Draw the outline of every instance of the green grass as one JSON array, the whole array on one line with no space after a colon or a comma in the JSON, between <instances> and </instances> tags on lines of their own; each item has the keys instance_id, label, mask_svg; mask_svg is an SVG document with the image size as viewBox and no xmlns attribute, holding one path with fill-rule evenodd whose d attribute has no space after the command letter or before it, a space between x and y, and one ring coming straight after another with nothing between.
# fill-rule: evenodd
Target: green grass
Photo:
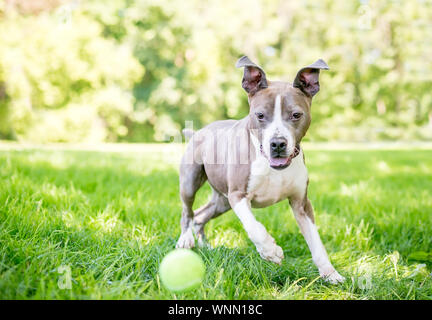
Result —
<instances>
[{"instance_id":1,"label":"green grass","mask_svg":"<svg viewBox=\"0 0 432 320\"><path fill-rule=\"evenodd\" d=\"M432 299L431 262L407 259L411 253L421 251L432 252L432 150L367 150L320 149L306 146L306 160L310 177L309 196L314 206L320 234L334 265L348 280L342 285L333 285L323 282L311 260L310 253L294 219L287 201L254 212L284 251L285 258L281 266L262 260L232 210L206 225L206 233L214 249L196 250L203 258L208 271L201 287L189 293L173 294L161 286L157 273L159 264L164 255L174 248L180 232L180 202L178 194L178 177L176 160L180 154L179 147L171 155L163 150L167 145L155 146L124 147L120 152L98 152L55 149L31 149L17 150L7 147L0 151L0 299ZM70 268L72 280L70 289L60 289L63 278L62 268ZM196 207L205 204L211 189L206 185L197 196Z\"/></svg>"}]
</instances>

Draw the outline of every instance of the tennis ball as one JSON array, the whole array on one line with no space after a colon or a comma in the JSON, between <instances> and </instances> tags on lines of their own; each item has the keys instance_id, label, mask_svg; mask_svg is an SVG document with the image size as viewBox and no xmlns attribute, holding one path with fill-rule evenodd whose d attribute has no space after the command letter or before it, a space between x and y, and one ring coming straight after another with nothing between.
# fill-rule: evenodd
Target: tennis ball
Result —
<instances>
[{"instance_id":1,"label":"tennis ball","mask_svg":"<svg viewBox=\"0 0 432 320\"><path fill-rule=\"evenodd\" d=\"M205 266L200 256L192 250L186 249L175 249L166 255L161 262L159 269L159 275L164 286L171 291L178 292L190 290L198 286L203 280L205 272Z\"/></svg>"}]
</instances>

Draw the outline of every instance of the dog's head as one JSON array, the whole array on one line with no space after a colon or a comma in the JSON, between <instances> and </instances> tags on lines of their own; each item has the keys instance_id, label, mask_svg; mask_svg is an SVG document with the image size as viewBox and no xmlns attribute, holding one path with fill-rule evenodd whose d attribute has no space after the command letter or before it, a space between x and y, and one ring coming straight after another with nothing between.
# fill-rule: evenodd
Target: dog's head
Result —
<instances>
[{"instance_id":1,"label":"dog's head","mask_svg":"<svg viewBox=\"0 0 432 320\"><path fill-rule=\"evenodd\" d=\"M247 93L250 107L250 128L253 135L259 143L261 151L268 160L272 168L281 169L288 167L292 160L299 152L298 147L301 140L309 127L311 120L310 110L312 98L320 90L319 79L320 69L329 69L326 63L321 59L310 65L299 70L293 83L267 80L265 73L262 68L251 61L248 57L244 56L237 61L236 68L244 67L244 74L242 82L242 86Z\"/></svg>"}]
</instances>

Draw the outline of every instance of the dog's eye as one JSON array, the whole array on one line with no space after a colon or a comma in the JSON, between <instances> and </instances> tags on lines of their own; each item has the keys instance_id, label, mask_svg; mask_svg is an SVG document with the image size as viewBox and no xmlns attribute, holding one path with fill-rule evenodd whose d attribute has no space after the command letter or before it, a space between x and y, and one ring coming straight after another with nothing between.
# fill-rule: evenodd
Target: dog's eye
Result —
<instances>
[{"instance_id":1,"label":"dog's eye","mask_svg":"<svg viewBox=\"0 0 432 320\"><path fill-rule=\"evenodd\" d=\"M303 114L299 112L296 112L292 114L292 119L295 120L299 120Z\"/></svg>"},{"instance_id":2,"label":"dog's eye","mask_svg":"<svg viewBox=\"0 0 432 320\"><path fill-rule=\"evenodd\" d=\"M263 120L264 118L264 114L260 112L257 112L256 115L259 120Z\"/></svg>"}]
</instances>

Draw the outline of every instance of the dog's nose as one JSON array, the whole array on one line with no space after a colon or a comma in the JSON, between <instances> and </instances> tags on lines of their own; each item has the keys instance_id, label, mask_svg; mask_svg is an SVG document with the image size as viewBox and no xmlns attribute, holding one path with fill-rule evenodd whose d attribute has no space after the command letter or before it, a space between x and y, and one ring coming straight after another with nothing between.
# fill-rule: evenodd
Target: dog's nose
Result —
<instances>
[{"instance_id":1,"label":"dog's nose","mask_svg":"<svg viewBox=\"0 0 432 320\"><path fill-rule=\"evenodd\" d=\"M283 152L285 152L287 147L287 143L286 139L282 138L272 138L270 141L270 148L273 154L277 154L278 155Z\"/></svg>"}]
</instances>

